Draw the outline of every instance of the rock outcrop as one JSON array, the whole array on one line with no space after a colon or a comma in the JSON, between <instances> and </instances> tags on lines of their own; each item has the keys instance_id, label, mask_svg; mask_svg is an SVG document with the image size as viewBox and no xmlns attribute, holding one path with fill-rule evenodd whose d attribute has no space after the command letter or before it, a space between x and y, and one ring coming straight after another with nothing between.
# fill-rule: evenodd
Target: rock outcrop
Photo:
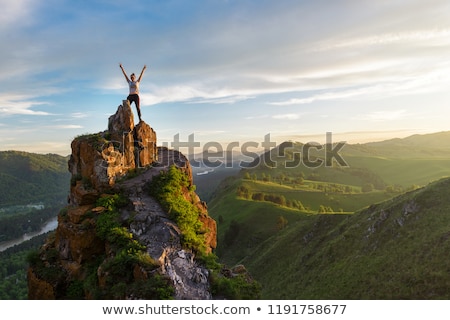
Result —
<instances>
[{"instance_id":1,"label":"rock outcrop","mask_svg":"<svg viewBox=\"0 0 450 320\"><path fill-rule=\"evenodd\" d=\"M131 170L147 167L158 160L156 144L157 140L155 131L143 121L134 127L134 119L129 102L124 99L123 104L119 106L116 113L109 118L108 130L95 134L82 136L73 140L71 145L72 153L69 162L69 170L72 175L72 181L70 195L70 203L76 205L82 205L96 199L100 193L111 188L119 178L123 177Z\"/></svg>"},{"instance_id":2,"label":"rock outcrop","mask_svg":"<svg viewBox=\"0 0 450 320\"><path fill-rule=\"evenodd\" d=\"M157 147L156 133L144 120L135 125L129 102L125 101L109 119L108 129L100 133L76 137L71 144L72 152L68 165L72 177L68 205L59 214L57 231L49 237L28 270L29 299L139 299L158 298L155 292L166 286L173 289L168 291L175 299L211 299L209 270L195 259L196 252L182 246L182 235L176 223L170 219L168 214L146 189L154 177L174 165L192 181L192 170L186 157L177 151ZM206 204L194 193L185 192L184 198L198 209L198 219L202 222L205 239L206 253L211 253L216 246L216 223L208 214ZM107 200L118 194L126 199L126 204L119 208L120 227L112 228L114 235L103 236L99 221L106 217L110 209L107 205L99 205L99 199ZM116 244L119 236L129 242L128 249L119 251ZM116 278L122 279L122 283L114 283ZM111 221L103 219L106 224Z\"/></svg>"}]
</instances>

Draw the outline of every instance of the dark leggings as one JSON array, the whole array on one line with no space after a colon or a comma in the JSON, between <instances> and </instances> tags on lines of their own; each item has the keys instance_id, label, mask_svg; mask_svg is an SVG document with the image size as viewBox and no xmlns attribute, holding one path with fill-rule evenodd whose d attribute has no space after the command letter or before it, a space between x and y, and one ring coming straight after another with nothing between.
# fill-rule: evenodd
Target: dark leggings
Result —
<instances>
[{"instance_id":1,"label":"dark leggings","mask_svg":"<svg viewBox=\"0 0 450 320\"><path fill-rule=\"evenodd\" d=\"M133 101L134 102L136 106L137 111L139 119L140 121L141 119L140 102L139 95L137 94L130 94L127 98L127 99L130 103L130 107Z\"/></svg>"}]
</instances>

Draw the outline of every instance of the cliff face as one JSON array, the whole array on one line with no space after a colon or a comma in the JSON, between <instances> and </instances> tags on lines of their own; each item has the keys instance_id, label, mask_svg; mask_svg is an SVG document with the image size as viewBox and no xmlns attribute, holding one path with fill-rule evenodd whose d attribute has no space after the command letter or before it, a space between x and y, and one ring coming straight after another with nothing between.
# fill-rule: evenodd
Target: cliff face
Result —
<instances>
[{"instance_id":1,"label":"cliff face","mask_svg":"<svg viewBox=\"0 0 450 320\"><path fill-rule=\"evenodd\" d=\"M71 144L72 152L68 166L72 175L68 206L59 213L57 231L50 237L32 262L28 271L29 299L147 299L151 298L202 299L212 299L209 271L195 259L196 252L183 246L183 236L179 227L149 192L149 184L154 177L174 166L187 177L192 186L192 174L189 162L180 152L157 147L156 134L150 126L142 121L135 126L129 102L125 101L109 119L107 131L75 138ZM201 231L205 240L205 254L211 253L216 246L216 223L208 214L206 206L195 193L185 191L180 195L194 207L203 226Z\"/></svg>"}]
</instances>

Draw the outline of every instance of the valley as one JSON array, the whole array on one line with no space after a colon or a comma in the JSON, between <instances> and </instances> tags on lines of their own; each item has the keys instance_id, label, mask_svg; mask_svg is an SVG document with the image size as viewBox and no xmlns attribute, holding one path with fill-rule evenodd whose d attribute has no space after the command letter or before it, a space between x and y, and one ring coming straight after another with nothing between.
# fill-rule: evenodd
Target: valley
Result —
<instances>
[{"instance_id":1,"label":"valley","mask_svg":"<svg viewBox=\"0 0 450 320\"><path fill-rule=\"evenodd\" d=\"M208 204L210 212L218 223L218 241L217 256L228 265L243 263L263 286L263 299L419 299L448 298L447 290L450 277L446 276L448 261L442 256L449 245L446 234L450 233L450 207L447 199L450 171L449 149L442 147L449 138L449 134L439 133L440 147L434 142L435 135L423 136L364 145L346 145L341 154L349 167L336 166L309 168L302 166L287 168L284 163L292 160L302 144L294 144L294 149L284 153L274 149L262 156L271 159L275 164L267 166L268 161L261 161L262 165L240 171L237 175L225 178ZM317 160L324 156L317 152ZM401 153L392 152L397 148Z\"/></svg>"},{"instance_id":2,"label":"valley","mask_svg":"<svg viewBox=\"0 0 450 320\"><path fill-rule=\"evenodd\" d=\"M260 156L259 166L240 168L238 157L233 166L210 168L192 168L196 191L202 200L207 202L209 214L217 221L218 228L216 253L220 261L230 266L243 264L261 285L263 299L447 299L450 286L447 253L450 247L450 179L450 145L450 133L446 132L357 145L346 144L340 154L349 166L331 165L312 168L302 165L290 168L285 164L301 158L302 143L289 143L289 148L279 146ZM45 222L57 215L64 202L67 187L66 158L57 158L58 165L42 162L17 168L18 164L27 164L25 160L7 162L0 177L9 177L4 181L26 179L20 171L41 168L45 173L27 175L32 181L26 181L24 186L61 183L58 188L48 187L41 189L46 196L35 192L39 187L26 189L21 203L16 200L17 193L13 190L6 191L13 197L0 210L2 245L27 233L40 229ZM44 238L39 236L1 252L2 259L0 287L4 288L2 299L26 299L26 253L40 246ZM311 160L324 159L323 149L309 155ZM30 227L30 221L36 221L37 227ZM61 172L62 176L56 175L55 170Z\"/></svg>"}]
</instances>

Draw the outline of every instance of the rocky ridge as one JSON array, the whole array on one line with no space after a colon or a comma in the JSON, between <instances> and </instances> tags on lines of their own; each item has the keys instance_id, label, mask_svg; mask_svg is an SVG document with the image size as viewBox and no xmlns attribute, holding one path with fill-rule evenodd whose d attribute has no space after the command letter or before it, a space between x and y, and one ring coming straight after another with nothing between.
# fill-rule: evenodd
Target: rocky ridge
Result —
<instances>
[{"instance_id":1,"label":"rocky ridge","mask_svg":"<svg viewBox=\"0 0 450 320\"><path fill-rule=\"evenodd\" d=\"M127 287L137 283L141 286L156 274L173 288L173 298L178 299L211 299L209 271L195 259L195 253L182 247L180 229L157 201L148 194L147 186L154 176L174 165L182 172L188 176L192 185L192 172L188 159L178 151L157 147L156 134L152 128L142 120L135 126L132 112L128 101L124 100L123 104L119 106L116 113L109 118L107 130L96 134L81 136L74 139L71 145L72 153L68 165L72 177L68 205L58 216L58 226L54 235L49 238L28 270L29 299L56 299L79 298L87 299L106 298L133 299L148 298L145 294L139 295L141 291L113 287L118 293L104 293L109 283L113 282L111 264L115 263L118 253L113 252L113 245L107 240L101 238L96 227L98 219L108 209L97 204L98 199L113 194L119 193L127 199L127 205L120 208L120 221L129 234L130 239L135 240L145 247L145 250L155 267L150 269L137 264L124 271L129 273ZM206 204L194 193L182 195L199 210L199 219L203 224L207 253L211 253L216 246L216 223L208 214ZM81 285L91 281L94 290Z\"/></svg>"}]
</instances>

